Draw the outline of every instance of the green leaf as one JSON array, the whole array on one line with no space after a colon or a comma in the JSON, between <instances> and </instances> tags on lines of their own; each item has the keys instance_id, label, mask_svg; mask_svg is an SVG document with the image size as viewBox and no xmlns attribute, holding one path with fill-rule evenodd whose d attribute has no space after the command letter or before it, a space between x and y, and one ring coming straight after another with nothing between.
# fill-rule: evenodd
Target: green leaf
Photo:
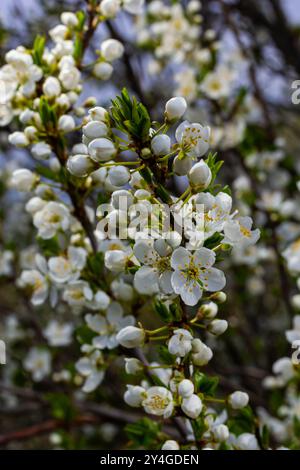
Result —
<instances>
[{"instance_id":1,"label":"green leaf","mask_svg":"<svg viewBox=\"0 0 300 470\"><path fill-rule=\"evenodd\" d=\"M173 317L171 313L167 307L163 302L157 301L155 302L154 303L154 307L155 311L159 316L161 320L167 323L169 323L172 321Z\"/></svg>"},{"instance_id":2,"label":"green leaf","mask_svg":"<svg viewBox=\"0 0 300 470\"><path fill-rule=\"evenodd\" d=\"M83 52L83 44L82 37L78 34L75 39L74 44L74 49L73 56L76 62L77 62L82 58Z\"/></svg>"},{"instance_id":3,"label":"green leaf","mask_svg":"<svg viewBox=\"0 0 300 470\"><path fill-rule=\"evenodd\" d=\"M75 334L76 338L80 344L91 344L92 341L95 336L97 336L97 333L93 332L87 325L83 325L79 327L76 330Z\"/></svg>"},{"instance_id":4,"label":"green leaf","mask_svg":"<svg viewBox=\"0 0 300 470\"><path fill-rule=\"evenodd\" d=\"M121 91L121 96L118 96L112 101L111 116L114 122L116 128L129 135L134 142L144 144L149 138L149 132L151 124L149 113L143 104L137 101L135 97L131 99L126 88Z\"/></svg>"},{"instance_id":5,"label":"green leaf","mask_svg":"<svg viewBox=\"0 0 300 470\"><path fill-rule=\"evenodd\" d=\"M32 54L33 60L36 65L41 66L42 64L42 58L45 46L46 40L45 36L37 35L34 41Z\"/></svg>"},{"instance_id":6,"label":"green leaf","mask_svg":"<svg viewBox=\"0 0 300 470\"><path fill-rule=\"evenodd\" d=\"M43 239L38 237L37 239L40 249L45 257L47 257L58 256L61 252L61 250L57 237L54 237L50 239Z\"/></svg>"},{"instance_id":7,"label":"green leaf","mask_svg":"<svg viewBox=\"0 0 300 470\"><path fill-rule=\"evenodd\" d=\"M194 382L196 391L205 394L205 395L213 397L215 393L218 386L219 381L218 377L209 377L205 374L201 372L197 371L196 371L194 375Z\"/></svg>"},{"instance_id":8,"label":"green leaf","mask_svg":"<svg viewBox=\"0 0 300 470\"><path fill-rule=\"evenodd\" d=\"M159 432L161 428L160 424L147 418L143 418L135 423L126 425L125 430L128 437L135 445L144 447L149 448L153 447L157 442Z\"/></svg>"},{"instance_id":9,"label":"green leaf","mask_svg":"<svg viewBox=\"0 0 300 470\"><path fill-rule=\"evenodd\" d=\"M261 441L264 449L268 449L269 448L270 434L268 429L266 425L265 424L262 428L261 433Z\"/></svg>"},{"instance_id":10,"label":"green leaf","mask_svg":"<svg viewBox=\"0 0 300 470\"><path fill-rule=\"evenodd\" d=\"M254 433L255 431L255 418L251 409L248 405L247 407L239 411L237 415L232 417L228 420L227 424L231 432L232 432L237 435L247 432Z\"/></svg>"},{"instance_id":11,"label":"green leaf","mask_svg":"<svg viewBox=\"0 0 300 470\"><path fill-rule=\"evenodd\" d=\"M210 237L206 240L205 239L204 246L207 248L212 249L214 248L220 244L224 237L223 235L219 233L216 233Z\"/></svg>"},{"instance_id":12,"label":"green leaf","mask_svg":"<svg viewBox=\"0 0 300 470\"><path fill-rule=\"evenodd\" d=\"M46 398L50 404L52 416L56 419L67 421L71 421L76 415L76 411L73 405L69 396L63 393L50 393L46 394Z\"/></svg>"},{"instance_id":13,"label":"green leaf","mask_svg":"<svg viewBox=\"0 0 300 470\"><path fill-rule=\"evenodd\" d=\"M78 24L76 28L78 31L82 31L85 23L86 15L84 11L79 11L75 13L77 14L76 15L78 20Z\"/></svg>"},{"instance_id":14,"label":"green leaf","mask_svg":"<svg viewBox=\"0 0 300 470\"><path fill-rule=\"evenodd\" d=\"M199 418L189 421L191 422L194 433L197 440L201 439L202 435L206 432L207 428L207 427L202 417L197 417Z\"/></svg>"},{"instance_id":15,"label":"green leaf","mask_svg":"<svg viewBox=\"0 0 300 470\"><path fill-rule=\"evenodd\" d=\"M159 350L159 356L163 363L172 365L173 363L174 365L174 357L168 350L167 346L163 345L160 345Z\"/></svg>"}]
</instances>

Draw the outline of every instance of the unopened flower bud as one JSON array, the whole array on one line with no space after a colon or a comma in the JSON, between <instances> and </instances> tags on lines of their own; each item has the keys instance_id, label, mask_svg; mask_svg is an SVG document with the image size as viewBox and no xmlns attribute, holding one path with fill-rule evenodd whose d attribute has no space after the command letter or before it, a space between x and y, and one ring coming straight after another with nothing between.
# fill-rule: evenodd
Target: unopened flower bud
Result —
<instances>
[{"instance_id":1,"label":"unopened flower bud","mask_svg":"<svg viewBox=\"0 0 300 470\"><path fill-rule=\"evenodd\" d=\"M125 369L127 374L131 374L135 375L142 371L143 369L143 365L141 361L135 358L125 358Z\"/></svg>"},{"instance_id":2,"label":"unopened flower bud","mask_svg":"<svg viewBox=\"0 0 300 470\"><path fill-rule=\"evenodd\" d=\"M127 348L133 348L140 347L144 344L145 338L145 332L143 329L136 327L132 326L128 326L119 331L116 338L119 344Z\"/></svg>"},{"instance_id":3,"label":"unopened flower bud","mask_svg":"<svg viewBox=\"0 0 300 470\"><path fill-rule=\"evenodd\" d=\"M106 62L99 62L93 66L93 73L95 76L97 78L101 80L108 80L111 76L113 72L113 67L110 63Z\"/></svg>"},{"instance_id":4,"label":"unopened flower bud","mask_svg":"<svg viewBox=\"0 0 300 470\"><path fill-rule=\"evenodd\" d=\"M73 117L68 115L61 115L58 121L58 129L64 133L71 132L75 129L76 125Z\"/></svg>"},{"instance_id":5,"label":"unopened flower bud","mask_svg":"<svg viewBox=\"0 0 300 470\"><path fill-rule=\"evenodd\" d=\"M208 187L210 183L212 178L212 174L210 169L206 163L205 164L204 160L201 160L193 166L189 172L188 177L191 185L199 190L203 190L207 188Z\"/></svg>"},{"instance_id":6,"label":"unopened flower bud","mask_svg":"<svg viewBox=\"0 0 300 470\"><path fill-rule=\"evenodd\" d=\"M236 391L229 396L228 401L231 407L236 410L241 409L247 406L249 401L249 397L247 393L239 391Z\"/></svg>"},{"instance_id":7,"label":"unopened flower bud","mask_svg":"<svg viewBox=\"0 0 300 470\"><path fill-rule=\"evenodd\" d=\"M94 161L99 162L105 162L109 160L115 155L116 151L116 149L113 143L113 142L106 138L97 138L92 141L88 146L88 150L91 157Z\"/></svg>"},{"instance_id":8,"label":"unopened flower bud","mask_svg":"<svg viewBox=\"0 0 300 470\"><path fill-rule=\"evenodd\" d=\"M126 404L133 407L137 407L141 406L141 404L144 398L145 390L142 386L137 386L127 385L127 390L124 395L124 400Z\"/></svg>"},{"instance_id":9,"label":"unopened flower bud","mask_svg":"<svg viewBox=\"0 0 300 470\"><path fill-rule=\"evenodd\" d=\"M167 155L170 151L171 145L171 141L169 136L165 134L159 134L154 137L151 142L151 147L154 154L154 155L159 156Z\"/></svg>"},{"instance_id":10,"label":"unopened flower bud","mask_svg":"<svg viewBox=\"0 0 300 470\"><path fill-rule=\"evenodd\" d=\"M221 424L213 428L213 434L216 441L220 442L224 442L228 439L229 435L229 430L227 426L223 424Z\"/></svg>"},{"instance_id":11,"label":"unopened flower bud","mask_svg":"<svg viewBox=\"0 0 300 470\"><path fill-rule=\"evenodd\" d=\"M10 180L10 185L17 190L26 192L31 190L33 186L38 179L37 175L27 169L23 168L22 169L18 169L14 171Z\"/></svg>"},{"instance_id":12,"label":"unopened flower bud","mask_svg":"<svg viewBox=\"0 0 300 470\"><path fill-rule=\"evenodd\" d=\"M194 392L194 385L190 380L186 379L185 379L181 381L178 386L178 392L181 397L185 398L189 398Z\"/></svg>"},{"instance_id":13,"label":"unopened flower bud","mask_svg":"<svg viewBox=\"0 0 300 470\"><path fill-rule=\"evenodd\" d=\"M165 110L165 114L166 118L168 121L172 121L179 120L184 114L187 108L187 104L185 99L182 97L173 97L166 103Z\"/></svg>"},{"instance_id":14,"label":"unopened flower bud","mask_svg":"<svg viewBox=\"0 0 300 470\"><path fill-rule=\"evenodd\" d=\"M210 294L210 299L215 302L220 304L225 302L227 298L226 294L224 292L220 291L215 293L214 292L211 296Z\"/></svg>"},{"instance_id":15,"label":"unopened flower bud","mask_svg":"<svg viewBox=\"0 0 300 470\"><path fill-rule=\"evenodd\" d=\"M130 174L128 170L125 166L119 165L114 167L113 167L109 170L108 175L110 182L113 186L120 187L125 185L130 179Z\"/></svg>"},{"instance_id":16,"label":"unopened flower bud","mask_svg":"<svg viewBox=\"0 0 300 470\"><path fill-rule=\"evenodd\" d=\"M181 405L182 410L189 418L194 419L198 418L202 410L203 406L201 399L197 396L197 395L193 394L188 398L184 398Z\"/></svg>"},{"instance_id":17,"label":"unopened flower bud","mask_svg":"<svg viewBox=\"0 0 300 470\"><path fill-rule=\"evenodd\" d=\"M108 61L109 62L111 62L119 58L123 55L124 49L124 48L123 44L119 41L115 39L108 39L104 41L103 41L101 45L101 53L104 59Z\"/></svg>"},{"instance_id":18,"label":"unopened flower bud","mask_svg":"<svg viewBox=\"0 0 300 470\"><path fill-rule=\"evenodd\" d=\"M93 169L93 163L87 155L79 154L69 157L69 158L67 162L67 167L70 173L78 177L84 177L88 175Z\"/></svg>"},{"instance_id":19,"label":"unopened flower bud","mask_svg":"<svg viewBox=\"0 0 300 470\"><path fill-rule=\"evenodd\" d=\"M180 448L179 444L174 440L166 440L161 449L162 450L179 450Z\"/></svg>"},{"instance_id":20,"label":"unopened flower bud","mask_svg":"<svg viewBox=\"0 0 300 470\"><path fill-rule=\"evenodd\" d=\"M217 336L221 335L227 330L228 326L228 322L225 320L219 319L215 319L217 320L213 320L208 327L208 331L213 334Z\"/></svg>"}]
</instances>

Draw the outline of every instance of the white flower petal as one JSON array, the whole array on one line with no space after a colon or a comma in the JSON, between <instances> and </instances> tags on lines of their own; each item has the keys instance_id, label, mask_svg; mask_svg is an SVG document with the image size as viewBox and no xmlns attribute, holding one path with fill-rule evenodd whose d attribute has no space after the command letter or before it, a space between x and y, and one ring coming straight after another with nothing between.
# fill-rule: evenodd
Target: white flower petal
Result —
<instances>
[{"instance_id":1,"label":"white flower petal","mask_svg":"<svg viewBox=\"0 0 300 470\"><path fill-rule=\"evenodd\" d=\"M173 253L171 259L171 265L173 269L179 269L179 270L189 266L191 258L191 256L190 252L183 247L178 247Z\"/></svg>"},{"instance_id":2,"label":"white flower petal","mask_svg":"<svg viewBox=\"0 0 300 470\"><path fill-rule=\"evenodd\" d=\"M135 273L134 282L134 286L137 291L141 294L151 295L159 291L158 282L158 274L156 270L147 266L143 266Z\"/></svg>"}]
</instances>

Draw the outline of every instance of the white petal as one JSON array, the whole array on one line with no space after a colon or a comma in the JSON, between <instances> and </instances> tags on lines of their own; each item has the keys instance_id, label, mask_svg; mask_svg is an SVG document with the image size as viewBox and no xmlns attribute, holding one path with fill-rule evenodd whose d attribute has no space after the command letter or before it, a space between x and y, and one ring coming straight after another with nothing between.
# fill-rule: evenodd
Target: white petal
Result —
<instances>
[{"instance_id":1,"label":"white petal","mask_svg":"<svg viewBox=\"0 0 300 470\"><path fill-rule=\"evenodd\" d=\"M103 371L99 371L97 372L93 372L87 379L82 390L86 393L88 393L93 391L96 389L103 379L104 375L104 373Z\"/></svg>"},{"instance_id":2,"label":"white petal","mask_svg":"<svg viewBox=\"0 0 300 470\"><path fill-rule=\"evenodd\" d=\"M93 368L89 358L85 357L82 358L78 360L76 364L76 370L81 374L84 376L88 376L92 372Z\"/></svg>"},{"instance_id":3,"label":"white petal","mask_svg":"<svg viewBox=\"0 0 300 470\"><path fill-rule=\"evenodd\" d=\"M172 282L171 284L172 273L173 275L172 271L164 271L166 272L162 273L159 279L159 286L162 291L167 294L171 294L173 291Z\"/></svg>"},{"instance_id":4,"label":"white petal","mask_svg":"<svg viewBox=\"0 0 300 470\"><path fill-rule=\"evenodd\" d=\"M183 289L185 288L186 282L186 277L182 271L174 271L171 278L171 283L175 293L180 294Z\"/></svg>"},{"instance_id":5,"label":"white petal","mask_svg":"<svg viewBox=\"0 0 300 470\"><path fill-rule=\"evenodd\" d=\"M213 265L215 261L215 257L216 257L214 252L204 247L203 247L199 249L193 254L193 259L194 263L196 266L205 267L207 268Z\"/></svg>"},{"instance_id":6,"label":"white petal","mask_svg":"<svg viewBox=\"0 0 300 470\"><path fill-rule=\"evenodd\" d=\"M109 338L106 336L96 336L98 337L94 337L92 343L94 347L101 349L105 349L107 346Z\"/></svg>"},{"instance_id":7,"label":"white petal","mask_svg":"<svg viewBox=\"0 0 300 470\"><path fill-rule=\"evenodd\" d=\"M183 247L178 247L173 253L171 259L171 265L173 269L183 269L188 267L190 263L191 256L190 252Z\"/></svg>"},{"instance_id":8,"label":"white petal","mask_svg":"<svg viewBox=\"0 0 300 470\"><path fill-rule=\"evenodd\" d=\"M156 270L147 266L143 266L135 273L134 282L134 286L137 291L142 294L151 295L159 291L158 282L158 274Z\"/></svg>"},{"instance_id":9,"label":"white petal","mask_svg":"<svg viewBox=\"0 0 300 470\"><path fill-rule=\"evenodd\" d=\"M226 283L226 279L224 274L221 270L214 268L210 268L206 270L205 271L205 272L200 275L200 278L203 284L205 290L207 290L213 292L218 291L223 289Z\"/></svg>"},{"instance_id":10,"label":"white petal","mask_svg":"<svg viewBox=\"0 0 300 470\"><path fill-rule=\"evenodd\" d=\"M192 306L196 305L202 296L202 291L198 283L194 281L185 286L185 287L181 292L180 294L183 301L186 305Z\"/></svg>"},{"instance_id":11,"label":"white petal","mask_svg":"<svg viewBox=\"0 0 300 470\"><path fill-rule=\"evenodd\" d=\"M139 261L144 264L150 264L150 266L157 257L157 254L153 248L153 241L151 240L141 240L136 243L133 249L134 254Z\"/></svg>"},{"instance_id":12,"label":"white petal","mask_svg":"<svg viewBox=\"0 0 300 470\"><path fill-rule=\"evenodd\" d=\"M112 302L108 308L107 313L107 318L110 323L119 323L123 315L123 309L121 305L117 302Z\"/></svg>"}]
</instances>

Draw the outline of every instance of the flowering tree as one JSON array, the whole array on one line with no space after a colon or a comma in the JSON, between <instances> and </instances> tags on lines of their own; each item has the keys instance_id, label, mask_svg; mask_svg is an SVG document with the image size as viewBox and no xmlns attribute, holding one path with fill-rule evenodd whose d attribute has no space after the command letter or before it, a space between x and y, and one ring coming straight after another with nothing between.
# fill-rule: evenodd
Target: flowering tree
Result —
<instances>
[{"instance_id":1,"label":"flowering tree","mask_svg":"<svg viewBox=\"0 0 300 470\"><path fill-rule=\"evenodd\" d=\"M261 86L254 46L236 21L257 15L268 33L272 29L257 5L249 13L243 3L215 2L220 7L212 25L210 8L197 0L170 3L154 0L144 5L142 0L91 0L60 14L60 23L35 37L30 47L19 46L6 52L0 75L1 95L0 121L19 164L8 162L2 169L1 286L4 313L1 334L5 343L6 365L1 366L1 402L8 428L0 432L0 445L9 447L15 440L25 449L25 440L38 436L38 447L80 448L119 447L172 450L187 449L245 450L299 448L299 358L300 336L297 285L300 269L299 219L299 164L290 151L278 106L274 114ZM229 30L235 39L234 46L227 48L226 35ZM293 355L284 342L283 328L289 328L285 336L294 349ZM281 18L278 2L273 1L274 14ZM122 26L134 33L122 35Z\"/></svg>"}]
</instances>

